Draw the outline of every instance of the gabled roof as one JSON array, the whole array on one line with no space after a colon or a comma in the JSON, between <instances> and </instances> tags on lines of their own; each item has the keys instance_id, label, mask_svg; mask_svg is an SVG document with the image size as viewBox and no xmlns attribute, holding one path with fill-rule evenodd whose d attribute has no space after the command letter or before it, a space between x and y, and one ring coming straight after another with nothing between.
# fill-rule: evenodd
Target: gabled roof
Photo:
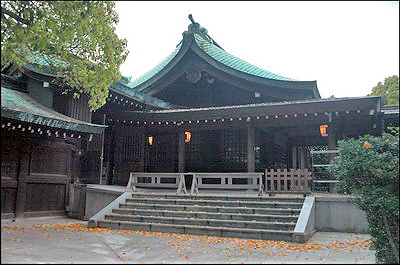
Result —
<instances>
[{"instance_id":1,"label":"gabled roof","mask_svg":"<svg viewBox=\"0 0 400 265\"><path fill-rule=\"evenodd\" d=\"M260 77L265 78L277 80L296 81L295 79L284 77L262 69L258 67L244 61L228 53L220 47L219 47L212 43L206 40L202 35L198 34L193 34L196 42L199 47L211 57L217 61L229 67L238 71Z\"/></svg>"},{"instance_id":2,"label":"gabled roof","mask_svg":"<svg viewBox=\"0 0 400 265\"><path fill-rule=\"evenodd\" d=\"M228 53L209 36L206 29L200 26L200 24L194 22L190 15L190 17L193 23L189 25L188 31L183 32L183 40L179 43L174 51L165 59L151 70L135 80L128 83L127 86L133 90L147 92L152 86L156 82L166 75L179 63L187 52L191 50L213 67L227 74L268 87L272 87L286 89L293 89L307 91L313 95L312 98L321 98L317 86L316 81L300 81L290 78L278 75L260 68L249 63Z\"/></svg>"},{"instance_id":3,"label":"gabled roof","mask_svg":"<svg viewBox=\"0 0 400 265\"><path fill-rule=\"evenodd\" d=\"M144 74L135 80L131 81L130 82L125 84L131 89L134 89L153 77L168 65L173 58L174 58L181 48L183 43L179 43L176 48L170 55L157 65L149 71ZM135 89L138 91L144 90L142 89Z\"/></svg>"},{"instance_id":4,"label":"gabled roof","mask_svg":"<svg viewBox=\"0 0 400 265\"><path fill-rule=\"evenodd\" d=\"M40 125L63 129L88 133L100 134L108 126L89 123L74 119L44 106L35 100L26 93L17 91L13 89L12 84L7 76L1 75L2 82L1 85L1 115L2 117Z\"/></svg>"}]
</instances>

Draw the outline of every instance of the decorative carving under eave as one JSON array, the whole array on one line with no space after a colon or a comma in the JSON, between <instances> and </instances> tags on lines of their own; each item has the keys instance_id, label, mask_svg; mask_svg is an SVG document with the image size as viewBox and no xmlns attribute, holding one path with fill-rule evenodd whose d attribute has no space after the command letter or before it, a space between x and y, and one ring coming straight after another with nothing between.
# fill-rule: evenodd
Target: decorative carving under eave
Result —
<instances>
[{"instance_id":1,"label":"decorative carving under eave","mask_svg":"<svg viewBox=\"0 0 400 265\"><path fill-rule=\"evenodd\" d=\"M193 83L196 83L200 80L201 76L201 70L197 68L193 67L191 68L189 68L186 72L186 76L187 80Z\"/></svg>"}]
</instances>

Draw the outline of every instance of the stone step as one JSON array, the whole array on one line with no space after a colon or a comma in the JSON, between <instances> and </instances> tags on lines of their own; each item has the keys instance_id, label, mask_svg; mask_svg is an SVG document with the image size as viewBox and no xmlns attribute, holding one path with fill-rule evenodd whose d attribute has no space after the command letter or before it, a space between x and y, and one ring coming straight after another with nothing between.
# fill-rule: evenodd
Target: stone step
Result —
<instances>
[{"instance_id":1,"label":"stone step","mask_svg":"<svg viewBox=\"0 0 400 265\"><path fill-rule=\"evenodd\" d=\"M217 212L226 213L230 213L253 214L261 214L294 215L298 215L302 209L293 209L285 208L287 209L275 208L264 208L242 207L229 207L207 206L183 205L177 205L157 204L135 203L120 203L120 208L133 209L148 209L157 210L180 211L195 211L210 212L219 213Z\"/></svg>"},{"instance_id":2,"label":"stone step","mask_svg":"<svg viewBox=\"0 0 400 265\"><path fill-rule=\"evenodd\" d=\"M293 241L293 232L291 231L272 230L264 229L241 228L227 227L217 227L181 224L150 223L142 222L123 221L107 220L103 219L98 221L98 226L104 228L128 230L150 231L157 232L176 233L189 234L202 235L226 237L271 240L276 240Z\"/></svg>"},{"instance_id":3,"label":"stone step","mask_svg":"<svg viewBox=\"0 0 400 265\"><path fill-rule=\"evenodd\" d=\"M303 202L289 202L273 201L269 202L241 201L234 201L212 200L201 200L179 199L174 199L152 198L143 198L133 197L131 198L127 198L125 202L130 203L156 204L181 205L206 206L234 207L241 207L264 208L284 208L301 209Z\"/></svg>"},{"instance_id":4,"label":"stone step","mask_svg":"<svg viewBox=\"0 0 400 265\"><path fill-rule=\"evenodd\" d=\"M179 199L202 200L211 200L234 201L254 201L269 202L273 201L290 202L304 202L304 197L293 197L263 196L257 196L256 194L246 195L238 196L240 195L221 195L217 194L209 195L195 195L183 194L179 195L173 194L148 193L147 193L132 193L132 197L158 198L171 199Z\"/></svg>"},{"instance_id":5,"label":"stone step","mask_svg":"<svg viewBox=\"0 0 400 265\"><path fill-rule=\"evenodd\" d=\"M282 222L269 222L251 221L229 220L212 219L192 218L173 217L153 216L128 215L118 214L109 214L105 216L106 220L122 221L126 221L150 223L179 224L177 225L195 225L199 226L220 227L248 228L253 229L278 230L285 231L294 230L295 222L290 223Z\"/></svg>"},{"instance_id":6,"label":"stone step","mask_svg":"<svg viewBox=\"0 0 400 265\"><path fill-rule=\"evenodd\" d=\"M246 214L224 213L213 213L197 211L198 212L180 211L152 210L138 209L120 209L113 209L112 213L123 215L129 215L152 216L177 217L184 218L192 218L215 219L230 220L251 221L274 222L276 221L281 222L296 222L298 218L298 215L274 215L252 214Z\"/></svg>"}]
</instances>

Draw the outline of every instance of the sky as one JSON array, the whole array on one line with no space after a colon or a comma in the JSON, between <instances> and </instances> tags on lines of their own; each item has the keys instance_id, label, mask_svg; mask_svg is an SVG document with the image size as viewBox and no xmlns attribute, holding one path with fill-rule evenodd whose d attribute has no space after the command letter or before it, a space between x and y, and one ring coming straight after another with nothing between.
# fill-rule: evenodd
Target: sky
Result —
<instances>
[{"instance_id":1,"label":"sky","mask_svg":"<svg viewBox=\"0 0 400 265\"><path fill-rule=\"evenodd\" d=\"M117 1L115 10L119 13L119 22L116 26L116 32L120 38L127 38L129 55L120 69L123 76L131 76L133 80L150 70L172 53L182 38L182 34L191 23L187 16L191 13L195 21L208 30L208 34L227 52L258 67L276 74L302 81L317 81L317 85L322 98L334 97L354 97L365 96L371 92L372 88L387 77L399 74L399 1L331 1L290 2L280 1L274 2L264 1Z\"/></svg>"}]
</instances>

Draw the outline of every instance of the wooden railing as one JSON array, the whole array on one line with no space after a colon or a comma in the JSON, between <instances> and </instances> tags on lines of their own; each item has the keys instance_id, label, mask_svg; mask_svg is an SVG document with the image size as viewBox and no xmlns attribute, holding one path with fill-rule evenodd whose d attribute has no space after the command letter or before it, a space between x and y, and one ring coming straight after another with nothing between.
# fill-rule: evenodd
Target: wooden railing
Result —
<instances>
[{"instance_id":1,"label":"wooden railing","mask_svg":"<svg viewBox=\"0 0 400 265\"><path fill-rule=\"evenodd\" d=\"M311 193L309 183L312 179L312 173L307 170L309 169L290 169L289 171L286 169L282 170L278 169L277 170L271 169L266 169L265 174L265 185L267 193L295 193L306 194Z\"/></svg>"},{"instance_id":2,"label":"wooden railing","mask_svg":"<svg viewBox=\"0 0 400 265\"><path fill-rule=\"evenodd\" d=\"M191 190L191 195L195 192L198 193L198 188L215 189L253 189L258 190L260 196L263 192L263 183L262 179L263 173L238 173L193 173L193 178ZM244 179L247 183L249 179L250 180L248 184L234 184L232 179ZM209 184L202 181L205 179L219 179L218 183Z\"/></svg>"},{"instance_id":3,"label":"wooden railing","mask_svg":"<svg viewBox=\"0 0 400 265\"><path fill-rule=\"evenodd\" d=\"M176 193L187 193L184 174L180 173L141 173L131 172L129 180L127 186L126 191L131 191L135 192L137 187L163 188L169 188L176 189ZM165 180L172 180L175 182L165 182Z\"/></svg>"}]
</instances>

